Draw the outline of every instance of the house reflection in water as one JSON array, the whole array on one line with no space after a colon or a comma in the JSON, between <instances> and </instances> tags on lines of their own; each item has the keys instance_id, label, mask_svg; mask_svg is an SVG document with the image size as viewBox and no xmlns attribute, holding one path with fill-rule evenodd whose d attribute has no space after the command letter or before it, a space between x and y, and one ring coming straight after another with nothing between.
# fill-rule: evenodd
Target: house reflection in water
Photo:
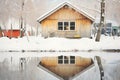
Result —
<instances>
[{"instance_id":1,"label":"house reflection in water","mask_svg":"<svg viewBox=\"0 0 120 80\"><path fill-rule=\"evenodd\" d=\"M42 57L41 62L39 64L45 68L61 77L66 80L70 79L69 78L74 76L79 73L85 69L89 66L93 64L93 62L91 58L85 58L78 56L66 56L60 55L62 56L54 57Z\"/></svg>"}]
</instances>

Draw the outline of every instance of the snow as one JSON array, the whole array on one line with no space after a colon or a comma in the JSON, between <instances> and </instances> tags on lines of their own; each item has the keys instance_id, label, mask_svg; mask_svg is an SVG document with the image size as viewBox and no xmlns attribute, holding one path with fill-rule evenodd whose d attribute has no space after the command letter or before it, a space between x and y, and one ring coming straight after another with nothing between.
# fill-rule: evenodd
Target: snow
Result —
<instances>
[{"instance_id":1,"label":"snow","mask_svg":"<svg viewBox=\"0 0 120 80\"><path fill-rule=\"evenodd\" d=\"M17 51L21 50L19 51L24 50L57 50L55 51L64 50L84 50L82 51L87 50L98 50L113 49L120 49L120 43L119 45L120 37L114 36L115 37L111 36L112 37L108 36L103 36L102 34L100 42L95 42L95 38L92 39L88 38L73 39L61 38L54 38L56 37L44 39L43 37L39 36L36 37L32 36L20 38L14 38L10 39L6 37L4 37L0 38L0 42L1 46L0 47L0 51L13 50L19 50Z\"/></svg>"},{"instance_id":2,"label":"snow","mask_svg":"<svg viewBox=\"0 0 120 80\"><path fill-rule=\"evenodd\" d=\"M94 57L96 56L100 56L102 60L102 62L101 60L105 73L105 79L108 80L119 80L119 76L120 72L119 73L120 67L119 69L120 63L120 57L119 53L111 52L109 52L111 53L102 51L100 50L109 49L120 49L119 40L120 42L120 37L114 36L103 36L102 34L100 42L95 42L95 38L91 39L87 38L74 39L60 38L56 38L56 37L44 39L44 38L40 36L34 37L36 36L28 36L28 40L26 36L22 38L14 38L10 39L6 37L1 37L0 40L0 69L2 73L0 73L0 79L5 80L16 80L18 76L20 78L17 80L24 80L22 79L31 80L31 79L38 80L44 80L49 78L50 79L57 80L59 79L50 74L47 74L47 72L43 70L36 66L39 64L39 63L42 57L46 57L44 56L50 57L63 55L68 56L72 55L75 56L79 56L88 58L92 58L92 59L95 63L95 61ZM88 80L88 78L91 80L98 80L99 74L98 66L96 66L96 62L95 65L95 66L90 69L85 71L85 72L80 75L70 78L73 80ZM22 50L57 50L54 52L19 52ZM22 64L25 66L21 67L20 62L20 60L21 58L25 58L26 62ZM81 50L81 52L70 52L67 50ZM7 50L14 50L17 52L7 52ZM65 50L69 52L56 52L59 51ZM94 50L94 51L89 52L85 51L88 50ZM99 50L97 51L95 51L95 50ZM23 70L23 71L20 70L24 69ZM32 72L32 76L31 74ZM93 75L94 74L96 75Z\"/></svg>"}]
</instances>

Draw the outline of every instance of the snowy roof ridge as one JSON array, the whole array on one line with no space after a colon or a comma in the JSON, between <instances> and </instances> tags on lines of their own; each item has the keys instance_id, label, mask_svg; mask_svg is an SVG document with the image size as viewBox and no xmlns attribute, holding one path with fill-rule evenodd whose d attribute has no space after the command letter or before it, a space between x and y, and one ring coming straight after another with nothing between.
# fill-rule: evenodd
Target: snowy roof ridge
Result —
<instances>
[{"instance_id":1,"label":"snowy roof ridge","mask_svg":"<svg viewBox=\"0 0 120 80\"><path fill-rule=\"evenodd\" d=\"M47 12L38 18L37 21L40 22L44 19L46 18L61 8L66 5L70 6L71 7L80 13L88 18L93 21L95 20L95 18L86 12L81 9L78 8L78 7L67 1L66 1L62 3L57 6L51 10Z\"/></svg>"}]
</instances>

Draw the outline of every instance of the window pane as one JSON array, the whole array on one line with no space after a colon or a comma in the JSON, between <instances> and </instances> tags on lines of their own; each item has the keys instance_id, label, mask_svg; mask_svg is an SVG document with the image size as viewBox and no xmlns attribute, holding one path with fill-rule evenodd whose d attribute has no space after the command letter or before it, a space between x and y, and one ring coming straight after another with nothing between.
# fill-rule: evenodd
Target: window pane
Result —
<instances>
[{"instance_id":1,"label":"window pane","mask_svg":"<svg viewBox=\"0 0 120 80\"><path fill-rule=\"evenodd\" d=\"M58 25L63 25L63 22L58 22Z\"/></svg>"},{"instance_id":2,"label":"window pane","mask_svg":"<svg viewBox=\"0 0 120 80\"><path fill-rule=\"evenodd\" d=\"M75 64L75 56L70 56L70 64Z\"/></svg>"},{"instance_id":3,"label":"window pane","mask_svg":"<svg viewBox=\"0 0 120 80\"><path fill-rule=\"evenodd\" d=\"M69 29L69 25L68 22L64 22L64 30L68 30Z\"/></svg>"},{"instance_id":4,"label":"window pane","mask_svg":"<svg viewBox=\"0 0 120 80\"><path fill-rule=\"evenodd\" d=\"M70 56L70 59L75 59L75 56Z\"/></svg>"},{"instance_id":5,"label":"window pane","mask_svg":"<svg viewBox=\"0 0 120 80\"><path fill-rule=\"evenodd\" d=\"M69 62L69 57L68 56L64 56L64 64L68 64Z\"/></svg>"},{"instance_id":6,"label":"window pane","mask_svg":"<svg viewBox=\"0 0 120 80\"><path fill-rule=\"evenodd\" d=\"M70 30L75 30L75 22L70 22Z\"/></svg>"},{"instance_id":7,"label":"window pane","mask_svg":"<svg viewBox=\"0 0 120 80\"><path fill-rule=\"evenodd\" d=\"M63 60L58 60L58 64L63 64Z\"/></svg>"},{"instance_id":8,"label":"window pane","mask_svg":"<svg viewBox=\"0 0 120 80\"><path fill-rule=\"evenodd\" d=\"M63 59L63 56L58 56L58 59Z\"/></svg>"},{"instance_id":9,"label":"window pane","mask_svg":"<svg viewBox=\"0 0 120 80\"><path fill-rule=\"evenodd\" d=\"M75 25L75 22L70 22L70 25Z\"/></svg>"},{"instance_id":10,"label":"window pane","mask_svg":"<svg viewBox=\"0 0 120 80\"><path fill-rule=\"evenodd\" d=\"M63 22L58 22L58 30L63 30Z\"/></svg>"},{"instance_id":11,"label":"window pane","mask_svg":"<svg viewBox=\"0 0 120 80\"><path fill-rule=\"evenodd\" d=\"M64 56L64 59L68 59L68 57L66 56Z\"/></svg>"},{"instance_id":12,"label":"window pane","mask_svg":"<svg viewBox=\"0 0 120 80\"><path fill-rule=\"evenodd\" d=\"M58 27L58 30L63 30L63 27Z\"/></svg>"},{"instance_id":13,"label":"window pane","mask_svg":"<svg viewBox=\"0 0 120 80\"><path fill-rule=\"evenodd\" d=\"M70 60L70 64L75 64L75 60Z\"/></svg>"},{"instance_id":14,"label":"window pane","mask_svg":"<svg viewBox=\"0 0 120 80\"><path fill-rule=\"evenodd\" d=\"M68 64L69 63L68 60L64 60L64 64Z\"/></svg>"},{"instance_id":15,"label":"window pane","mask_svg":"<svg viewBox=\"0 0 120 80\"><path fill-rule=\"evenodd\" d=\"M70 27L70 30L75 30L75 27Z\"/></svg>"}]
</instances>

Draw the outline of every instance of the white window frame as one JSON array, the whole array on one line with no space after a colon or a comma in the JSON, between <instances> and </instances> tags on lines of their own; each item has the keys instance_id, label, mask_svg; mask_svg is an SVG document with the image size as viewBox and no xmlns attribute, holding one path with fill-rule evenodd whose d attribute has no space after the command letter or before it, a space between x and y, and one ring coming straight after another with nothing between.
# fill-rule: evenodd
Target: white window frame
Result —
<instances>
[{"instance_id":1,"label":"white window frame","mask_svg":"<svg viewBox=\"0 0 120 80\"><path fill-rule=\"evenodd\" d=\"M59 59L59 55L58 58L58 64L75 64L76 60L75 61L76 58L71 60L75 60L74 61L74 63L71 63L71 61L70 57L72 56L66 56L60 55L64 58L63 59ZM68 57L68 63L65 63L65 57ZM62 63L59 63L59 60L62 60ZM75 57L75 56L74 55L74 57Z\"/></svg>"},{"instance_id":2,"label":"white window frame","mask_svg":"<svg viewBox=\"0 0 120 80\"><path fill-rule=\"evenodd\" d=\"M76 25L75 21L57 21L59 22L57 23L62 22L63 26L62 25L63 29L64 30L59 30L58 28L58 31L75 31L76 29ZM75 24L75 29L74 30L70 30L70 22L74 22ZM66 22L68 22L68 30L66 30L64 29L65 25L63 24ZM58 27L59 27L59 26L58 25Z\"/></svg>"}]
</instances>

